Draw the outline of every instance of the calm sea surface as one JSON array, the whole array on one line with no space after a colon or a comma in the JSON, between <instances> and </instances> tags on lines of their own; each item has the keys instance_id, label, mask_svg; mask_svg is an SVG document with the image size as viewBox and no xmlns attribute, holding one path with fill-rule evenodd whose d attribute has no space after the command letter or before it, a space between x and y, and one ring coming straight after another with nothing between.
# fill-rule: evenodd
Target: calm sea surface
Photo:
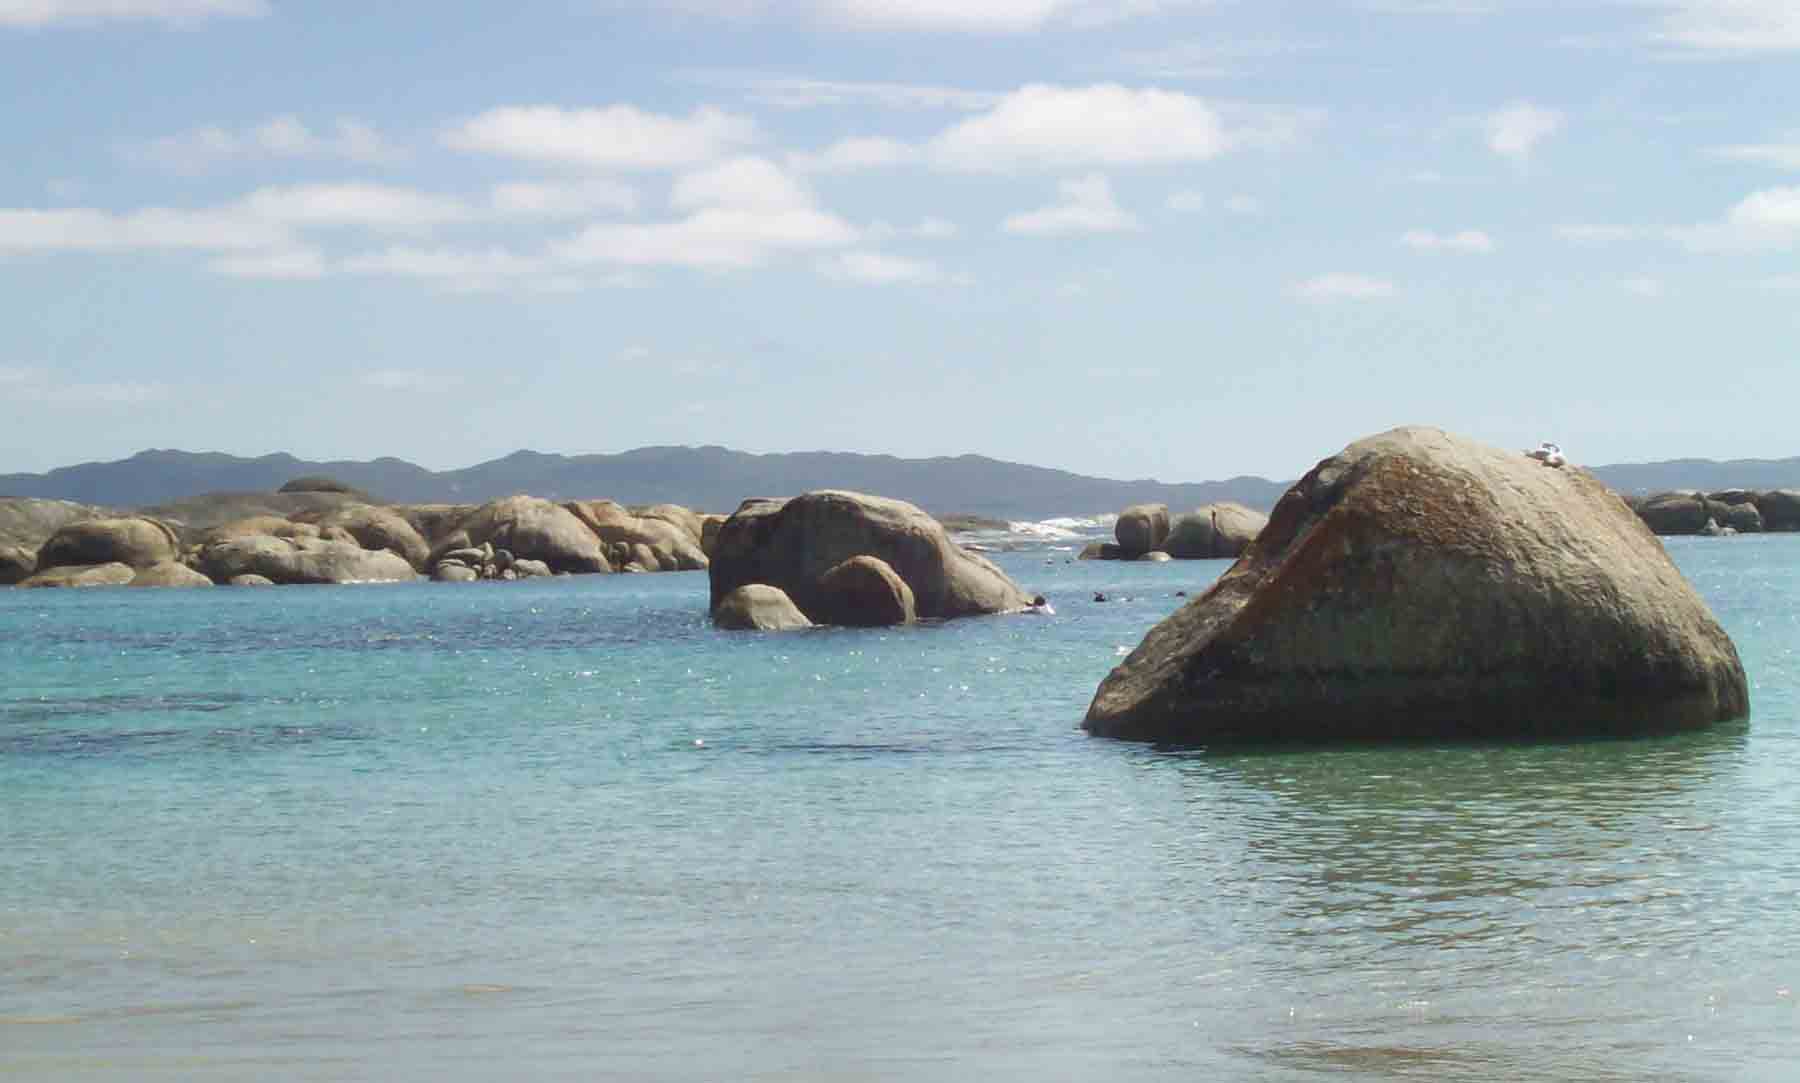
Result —
<instances>
[{"instance_id":1,"label":"calm sea surface","mask_svg":"<svg viewBox=\"0 0 1800 1083\"><path fill-rule=\"evenodd\" d=\"M1670 541L1670 550L1736 640L1752 679L1753 720L1697 735L1632 741L1185 754L1085 737L1077 727L1098 681L1151 625L1223 570L1224 563L1082 564L1042 549L999 557L1024 587L1049 594L1059 613L901 630L727 636L708 627L704 573L468 585L199 591L0 592L0 1074L10 1079L1276 1080L1333 1077L1499 1080L1789 1080L1800 1071L1800 535Z\"/></svg>"}]
</instances>

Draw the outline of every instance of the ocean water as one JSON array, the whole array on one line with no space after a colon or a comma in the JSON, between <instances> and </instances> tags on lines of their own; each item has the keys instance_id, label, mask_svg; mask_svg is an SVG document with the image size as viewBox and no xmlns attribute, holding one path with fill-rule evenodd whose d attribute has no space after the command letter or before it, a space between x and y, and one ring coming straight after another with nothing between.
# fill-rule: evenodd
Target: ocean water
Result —
<instances>
[{"instance_id":1,"label":"ocean water","mask_svg":"<svg viewBox=\"0 0 1800 1083\"><path fill-rule=\"evenodd\" d=\"M11 1079L590 1080L1793 1079L1800 1049L1800 535L1669 541L1671 552L1735 638L1753 681L1753 719L1697 734L1631 741L1447 745L1201 754L1089 738L1077 728L1097 682L1152 624L1223 571L1225 563L1082 564L1041 536L995 558L1058 612L911 629L727 636L707 625L705 574L593 577L513 584L149 592L0 592L0 1077Z\"/></svg>"}]
</instances>

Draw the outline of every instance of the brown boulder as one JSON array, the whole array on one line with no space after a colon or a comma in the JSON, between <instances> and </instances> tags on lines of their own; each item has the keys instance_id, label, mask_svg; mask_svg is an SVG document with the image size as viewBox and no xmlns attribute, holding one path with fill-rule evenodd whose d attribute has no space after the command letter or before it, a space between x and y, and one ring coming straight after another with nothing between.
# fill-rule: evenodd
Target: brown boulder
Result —
<instances>
[{"instance_id":1,"label":"brown boulder","mask_svg":"<svg viewBox=\"0 0 1800 1083\"><path fill-rule=\"evenodd\" d=\"M16 546L0 546L0 586L13 585L29 577L35 571L37 564L36 554L33 550Z\"/></svg>"},{"instance_id":2,"label":"brown boulder","mask_svg":"<svg viewBox=\"0 0 1800 1083\"><path fill-rule=\"evenodd\" d=\"M304 519L319 525L322 537L332 528L338 528L365 550L389 550L404 558L415 570L424 571L428 566L431 548L415 527L403 516L391 509L364 504L349 504L318 513L307 514Z\"/></svg>"},{"instance_id":3,"label":"brown boulder","mask_svg":"<svg viewBox=\"0 0 1800 1083\"><path fill-rule=\"evenodd\" d=\"M1779 489L1758 493L1755 502L1766 530L1783 531L1800 530L1800 489Z\"/></svg>"},{"instance_id":4,"label":"brown boulder","mask_svg":"<svg viewBox=\"0 0 1800 1083\"><path fill-rule=\"evenodd\" d=\"M1031 599L990 561L953 543L941 525L920 509L906 502L844 491L824 490L783 501L747 500L720 531L710 571L711 595L714 605L739 586L756 582L782 588L808 617L828 611L830 603L818 586L825 573L852 557L866 555L885 561L913 591L918 619L937 619L1024 610Z\"/></svg>"},{"instance_id":5,"label":"brown boulder","mask_svg":"<svg viewBox=\"0 0 1800 1083\"><path fill-rule=\"evenodd\" d=\"M201 573L181 563L165 562L140 570L127 585L133 587L183 588L214 586L213 581Z\"/></svg>"},{"instance_id":6,"label":"brown boulder","mask_svg":"<svg viewBox=\"0 0 1800 1083\"><path fill-rule=\"evenodd\" d=\"M716 626L725 630L785 631L813 627L812 623L779 588L761 584L744 584L727 593L712 609L712 618Z\"/></svg>"},{"instance_id":7,"label":"brown boulder","mask_svg":"<svg viewBox=\"0 0 1800 1083\"><path fill-rule=\"evenodd\" d=\"M38 552L38 569L122 563L140 569L178 558L181 550L180 540L174 528L157 520L135 517L83 520L63 526L45 542Z\"/></svg>"},{"instance_id":8,"label":"brown boulder","mask_svg":"<svg viewBox=\"0 0 1800 1083\"><path fill-rule=\"evenodd\" d=\"M519 495L484 504L463 517L449 534L437 540L433 555L457 549L487 544L508 551L515 557L544 561L554 572L593 573L613 571L596 536L581 520L563 506L535 497Z\"/></svg>"},{"instance_id":9,"label":"brown boulder","mask_svg":"<svg viewBox=\"0 0 1800 1083\"><path fill-rule=\"evenodd\" d=\"M0 497L0 546L13 546L35 552L54 534L63 527L77 521L104 517L112 513L102 508L65 501L18 497Z\"/></svg>"},{"instance_id":10,"label":"brown boulder","mask_svg":"<svg viewBox=\"0 0 1800 1083\"><path fill-rule=\"evenodd\" d=\"M257 515L227 522L202 530L198 537L199 544L203 546L210 543L239 537L268 536L288 538L310 537L317 538L320 534L320 528L313 522L298 522L276 515Z\"/></svg>"},{"instance_id":11,"label":"brown boulder","mask_svg":"<svg viewBox=\"0 0 1800 1083\"><path fill-rule=\"evenodd\" d=\"M52 567L39 571L18 584L19 588L77 588L119 586L128 585L137 574L137 570L123 562L111 562L97 565Z\"/></svg>"},{"instance_id":12,"label":"brown boulder","mask_svg":"<svg viewBox=\"0 0 1800 1083\"><path fill-rule=\"evenodd\" d=\"M657 505L658 515L639 516L612 500L570 501L564 505L613 551L612 547L622 544L631 548L627 561L636 561L652 571L705 570L710 561L700 546L698 533L690 533L686 526L670 517L687 510L674 505Z\"/></svg>"},{"instance_id":13,"label":"brown boulder","mask_svg":"<svg viewBox=\"0 0 1800 1083\"><path fill-rule=\"evenodd\" d=\"M879 627L909 624L916 620L916 604L912 590L888 564L874 557L861 555L849 559L828 570L821 578L818 585L819 623L857 627Z\"/></svg>"},{"instance_id":14,"label":"brown boulder","mask_svg":"<svg viewBox=\"0 0 1800 1083\"><path fill-rule=\"evenodd\" d=\"M352 543L305 538L287 539L264 536L254 536L228 539L203 546L198 555L200 570L216 582L226 582L247 574L260 575L277 584L344 584L411 581L417 575L404 558L386 550L371 552Z\"/></svg>"},{"instance_id":15,"label":"brown boulder","mask_svg":"<svg viewBox=\"0 0 1800 1083\"><path fill-rule=\"evenodd\" d=\"M1747 714L1746 676L1731 641L1652 535L1615 494L1578 467L1551 468L1529 458L1427 428L1406 428L1369 438L1322 462L1283 497L1261 537L1212 588L1157 626L1099 688L1084 725L1098 734L1184 743L1488 735L1612 733L1701 726Z\"/></svg>"},{"instance_id":16,"label":"brown boulder","mask_svg":"<svg viewBox=\"0 0 1800 1083\"><path fill-rule=\"evenodd\" d=\"M1237 559L1267 524L1269 516L1232 501L1203 505L1193 512L1178 517L1172 525L1164 549L1172 556L1179 559Z\"/></svg>"},{"instance_id":17,"label":"brown boulder","mask_svg":"<svg viewBox=\"0 0 1800 1083\"><path fill-rule=\"evenodd\" d=\"M1121 550L1130 557L1161 548L1170 531L1170 517L1166 504L1135 504L1121 512L1115 525L1115 537Z\"/></svg>"},{"instance_id":18,"label":"brown boulder","mask_svg":"<svg viewBox=\"0 0 1800 1083\"><path fill-rule=\"evenodd\" d=\"M1684 535L1700 533L1711 516L1706 498L1698 492L1686 491L1670 491L1653 494L1635 502L1632 508L1656 535Z\"/></svg>"}]
</instances>

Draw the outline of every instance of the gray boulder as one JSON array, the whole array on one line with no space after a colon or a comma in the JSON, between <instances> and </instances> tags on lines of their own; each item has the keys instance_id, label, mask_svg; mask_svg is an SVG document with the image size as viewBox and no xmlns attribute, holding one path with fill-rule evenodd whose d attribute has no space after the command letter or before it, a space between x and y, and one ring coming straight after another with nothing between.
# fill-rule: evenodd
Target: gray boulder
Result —
<instances>
[{"instance_id":1,"label":"gray boulder","mask_svg":"<svg viewBox=\"0 0 1800 1083\"><path fill-rule=\"evenodd\" d=\"M1688 535L1701 533L1710 516L1706 499L1701 493L1690 491L1672 491L1653 494L1635 503L1635 511L1656 535Z\"/></svg>"},{"instance_id":2,"label":"gray boulder","mask_svg":"<svg viewBox=\"0 0 1800 1083\"><path fill-rule=\"evenodd\" d=\"M549 566L542 561L527 559L519 559L512 562L509 569L519 578L537 578L550 577L555 574Z\"/></svg>"},{"instance_id":3,"label":"gray boulder","mask_svg":"<svg viewBox=\"0 0 1800 1083\"><path fill-rule=\"evenodd\" d=\"M1115 537L1121 550L1130 558L1162 547L1170 531L1170 516L1166 504L1138 504L1127 508L1121 512L1115 525Z\"/></svg>"},{"instance_id":4,"label":"gray boulder","mask_svg":"<svg viewBox=\"0 0 1800 1083\"><path fill-rule=\"evenodd\" d=\"M225 582L247 574L260 575L277 584L343 584L411 581L417 576L407 560L387 550L371 552L352 543L308 538L288 539L265 536L232 538L204 546L197 555L201 571L216 582Z\"/></svg>"},{"instance_id":5,"label":"gray boulder","mask_svg":"<svg viewBox=\"0 0 1800 1083\"><path fill-rule=\"evenodd\" d=\"M761 584L744 584L726 593L712 609L712 619L717 627L727 630L784 631L813 627L812 623L779 588Z\"/></svg>"},{"instance_id":6,"label":"gray boulder","mask_svg":"<svg viewBox=\"0 0 1800 1083\"><path fill-rule=\"evenodd\" d=\"M1031 599L992 562L955 544L937 521L910 503L846 491L822 490L784 501L749 500L721 528L710 570L711 595L714 605L739 586L756 582L781 588L810 619L829 611L830 603L819 587L824 573L855 556L868 555L884 561L913 591L918 619L940 619L1024 610Z\"/></svg>"},{"instance_id":7,"label":"gray boulder","mask_svg":"<svg viewBox=\"0 0 1800 1083\"><path fill-rule=\"evenodd\" d=\"M0 500L0 546L12 546L35 552L53 535L64 526L81 520L99 518L112 514L105 509L67 501L3 496Z\"/></svg>"},{"instance_id":8,"label":"gray boulder","mask_svg":"<svg viewBox=\"0 0 1800 1083\"><path fill-rule=\"evenodd\" d=\"M181 551L180 540L174 528L160 521L136 517L85 520L68 524L57 530L38 551L38 569L42 569L122 563L138 569L177 559Z\"/></svg>"},{"instance_id":9,"label":"gray boulder","mask_svg":"<svg viewBox=\"0 0 1800 1083\"><path fill-rule=\"evenodd\" d=\"M640 563L650 570L704 570L711 563L699 544L699 521L690 514L696 534L673 519L681 509L673 505L657 505L658 516L638 516L612 500L569 501L564 506L592 531L610 550L622 544L631 548L626 560Z\"/></svg>"},{"instance_id":10,"label":"gray boulder","mask_svg":"<svg viewBox=\"0 0 1800 1083\"><path fill-rule=\"evenodd\" d=\"M1727 506L1726 516L1722 523L1740 533L1761 533L1764 529L1764 521L1755 503L1744 502Z\"/></svg>"},{"instance_id":11,"label":"gray boulder","mask_svg":"<svg viewBox=\"0 0 1800 1083\"><path fill-rule=\"evenodd\" d=\"M480 580L481 574L477 570L457 561L445 560L439 562L433 571L432 578L439 582L474 582Z\"/></svg>"},{"instance_id":12,"label":"gray boulder","mask_svg":"<svg viewBox=\"0 0 1800 1083\"><path fill-rule=\"evenodd\" d=\"M613 571L595 534L565 507L540 498L519 495L484 504L462 518L450 533L437 541L432 559L451 550L488 545L508 550L517 558L541 560L555 572L598 573Z\"/></svg>"},{"instance_id":13,"label":"gray boulder","mask_svg":"<svg viewBox=\"0 0 1800 1083\"><path fill-rule=\"evenodd\" d=\"M1101 684L1084 723L1095 734L1195 744L1436 736L1613 733L1702 726L1748 713L1745 673L1731 641L1649 531L1614 493L1578 467L1554 469L1526 457L1427 428L1407 428L1366 439L1321 463L1285 494L1258 540L1212 588L1164 621Z\"/></svg>"},{"instance_id":14,"label":"gray boulder","mask_svg":"<svg viewBox=\"0 0 1800 1083\"><path fill-rule=\"evenodd\" d=\"M53 567L39 571L17 584L21 588L78 588L120 586L128 585L136 576L137 570L121 561L96 565Z\"/></svg>"},{"instance_id":15,"label":"gray boulder","mask_svg":"<svg viewBox=\"0 0 1800 1083\"><path fill-rule=\"evenodd\" d=\"M859 555L834 566L821 577L818 585L819 623L856 627L878 627L910 624L916 620L916 603L912 590L890 566L875 557Z\"/></svg>"},{"instance_id":16,"label":"gray boulder","mask_svg":"<svg viewBox=\"0 0 1800 1083\"><path fill-rule=\"evenodd\" d=\"M1116 544L1096 541L1088 544L1079 553L1077 559L1084 560L1117 560L1128 559L1127 555L1121 547Z\"/></svg>"},{"instance_id":17,"label":"gray boulder","mask_svg":"<svg viewBox=\"0 0 1800 1083\"><path fill-rule=\"evenodd\" d=\"M275 586L273 580L261 575L250 573L233 576L227 581L227 585L235 587L258 587Z\"/></svg>"},{"instance_id":18,"label":"gray boulder","mask_svg":"<svg viewBox=\"0 0 1800 1083\"><path fill-rule=\"evenodd\" d=\"M370 550L389 550L404 558L417 571L427 570L431 548L414 526L403 516L391 509L364 504L348 504L325 511L307 515L302 518L318 525L322 537L333 527L340 529L361 547Z\"/></svg>"},{"instance_id":19,"label":"gray boulder","mask_svg":"<svg viewBox=\"0 0 1800 1083\"><path fill-rule=\"evenodd\" d=\"M183 564L175 562L164 562L138 571L127 585L133 587L188 588L214 586L213 581L201 573Z\"/></svg>"},{"instance_id":20,"label":"gray boulder","mask_svg":"<svg viewBox=\"0 0 1800 1083\"><path fill-rule=\"evenodd\" d=\"M1172 556L1179 559L1237 559L1268 523L1268 516L1238 503L1220 502L1203 506L1176 519L1163 548Z\"/></svg>"},{"instance_id":21,"label":"gray boulder","mask_svg":"<svg viewBox=\"0 0 1800 1083\"><path fill-rule=\"evenodd\" d=\"M661 503L645 506L635 506L629 509L630 514L642 519L652 519L667 522L677 527L694 546L699 547L703 539L704 529L703 519L701 515L682 505Z\"/></svg>"},{"instance_id":22,"label":"gray boulder","mask_svg":"<svg viewBox=\"0 0 1800 1083\"><path fill-rule=\"evenodd\" d=\"M1779 489L1759 493L1755 502L1761 516L1765 530L1780 531L1800 530L1800 489Z\"/></svg>"}]
</instances>

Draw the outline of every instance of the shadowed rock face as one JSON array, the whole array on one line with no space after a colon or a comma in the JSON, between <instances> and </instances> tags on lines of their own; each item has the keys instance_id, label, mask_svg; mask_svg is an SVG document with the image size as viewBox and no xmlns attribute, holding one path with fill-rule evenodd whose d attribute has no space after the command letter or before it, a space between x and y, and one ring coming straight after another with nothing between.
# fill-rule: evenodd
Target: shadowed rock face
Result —
<instances>
[{"instance_id":1,"label":"shadowed rock face","mask_svg":"<svg viewBox=\"0 0 1800 1083\"><path fill-rule=\"evenodd\" d=\"M1095 734L1193 744L1362 738L1628 732L1700 726L1748 714L1746 679L1733 644L1648 530L1619 497L1579 468L1559 468L1427 428L1407 428L1370 438L1321 463L1282 498L1262 535L1213 588L1167 619L1101 684L1084 724Z\"/></svg>"},{"instance_id":2,"label":"shadowed rock face","mask_svg":"<svg viewBox=\"0 0 1800 1083\"><path fill-rule=\"evenodd\" d=\"M1031 599L991 562L952 543L941 525L917 507L901 501L836 490L822 490L784 501L748 499L720 529L710 569L712 607L737 587L755 582L780 587L810 619L821 620L832 608L819 583L827 572L853 557L867 555L885 562L913 592L917 618L928 620L1021 610Z\"/></svg>"},{"instance_id":3,"label":"shadowed rock face","mask_svg":"<svg viewBox=\"0 0 1800 1083\"><path fill-rule=\"evenodd\" d=\"M911 589L890 566L876 558L863 555L847 560L826 572L819 582L819 595L825 610L821 615L823 623L851 627L880 627L910 624L916 619L916 603Z\"/></svg>"},{"instance_id":4,"label":"shadowed rock face","mask_svg":"<svg viewBox=\"0 0 1800 1083\"><path fill-rule=\"evenodd\" d=\"M1163 504L1139 504L1123 509L1115 524L1115 537L1121 550L1130 558L1160 548L1168 537L1171 523L1168 507Z\"/></svg>"},{"instance_id":5,"label":"shadowed rock face","mask_svg":"<svg viewBox=\"0 0 1800 1083\"><path fill-rule=\"evenodd\" d=\"M96 565L118 562L140 569L177 558L180 551L179 538L171 527L158 521L144 518L88 519L64 526L48 539L38 553L38 569L43 570L73 566Z\"/></svg>"}]
</instances>

